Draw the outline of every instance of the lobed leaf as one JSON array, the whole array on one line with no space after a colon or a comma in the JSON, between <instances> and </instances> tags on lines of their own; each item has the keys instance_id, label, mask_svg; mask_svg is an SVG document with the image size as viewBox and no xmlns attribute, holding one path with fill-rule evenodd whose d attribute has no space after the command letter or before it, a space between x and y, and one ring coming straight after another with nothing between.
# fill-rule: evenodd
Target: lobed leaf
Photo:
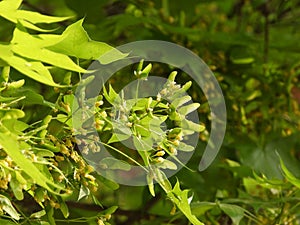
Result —
<instances>
[{"instance_id":1,"label":"lobed leaf","mask_svg":"<svg viewBox=\"0 0 300 225\"><path fill-rule=\"evenodd\" d=\"M56 52L83 59L94 60L99 60L101 63L106 64L123 58L127 56L127 54L124 54L105 43L91 40L90 38L82 26L83 18L68 27L61 36L61 41L47 48ZM103 55L102 59L99 57Z\"/></svg>"},{"instance_id":2,"label":"lobed leaf","mask_svg":"<svg viewBox=\"0 0 300 225\"><path fill-rule=\"evenodd\" d=\"M10 45L1 45L0 43L0 58L8 64L20 72L29 77L44 84L51 86L61 87L61 85L55 83L49 71L41 62L29 61L25 59L14 55L12 51L12 46Z\"/></svg>"},{"instance_id":3,"label":"lobed leaf","mask_svg":"<svg viewBox=\"0 0 300 225\"><path fill-rule=\"evenodd\" d=\"M45 47L48 43L23 31L18 28L14 29L14 35L12 41L11 40L12 46L12 51L17 54L24 57L29 58L33 60L44 62L49 64L55 66L68 70L78 72L84 73L87 71L82 68L76 64L66 55L49 50Z\"/></svg>"},{"instance_id":4,"label":"lobed leaf","mask_svg":"<svg viewBox=\"0 0 300 225\"><path fill-rule=\"evenodd\" d=\"M0 16L14 23L22 22L22 24L26 27L34 30L44 32L49 30L42 29L33 24L44 23L48 23L46 24L60 22L72 18L70 17L57 17L45 15L43 15L37 12L28 11L24 10L21 10L17 9L21 6L22 0L2 0L0 3Z\"/></svg>"},{"instance_id":5,"label":"lobed leaf","mask_svg":"<svg viewBox=\"0 0 300 225\"><path fill-rule=\"evenodd\" d=\"M192 214L191 208L189 202L188 194L189 190L181 190L180 187L179 181L177 181L172 191L168 193L167 194L167 195L170 199L181 211L188 219L192 224L197 225L205 225L201 222L200 222L194 214Z\"/></svg>"}]
</instances>

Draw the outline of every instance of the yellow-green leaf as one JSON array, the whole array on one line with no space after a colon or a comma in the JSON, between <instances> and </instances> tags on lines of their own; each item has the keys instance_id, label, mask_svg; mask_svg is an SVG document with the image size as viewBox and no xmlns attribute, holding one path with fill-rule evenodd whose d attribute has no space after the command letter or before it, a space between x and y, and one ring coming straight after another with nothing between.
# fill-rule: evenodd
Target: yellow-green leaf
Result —
<instances>
[{"instance_id":1,"label":"yellow-green leaf","mask_svg":"<svg viewBox=\"0 0 300 225\"><path fill-rule=\"evenodd\" d=\"M60 87L63 85L56 84L53 80L51 75L48 69L40 62L32 61L28 61L25 59L18 56L15 56L12 51L12 47L9 45L0 45L0 58L12 67L25 75L35 80L47 85Z\"/></svg>"},{"instance_id":2,"label":"yellow-green leaf","mask_svg":"<svg viewBox=\"0 0 300 225\"><path fill-rule=\"evenodd\" d=\"M4 127L0 127L1 128L0 133L0 144L4 150L19 167L39 185L43 187L49 191L53 193L59 194L55 189L61 191L62 187L56 184L51 180L49 179L40 171L38 169L34 164L21 153L19 144L16 136L9 131Z\"/></svg>"},{"instance_id":3,"label":"yellow-green leaf","mask_svg":"<svg viewBox=\"0 0 300 225\"><path fill-rule=\"evenodd\" d=\"M149 190L152 196L155 197L155 193L153 181L154 177L153 177L152 173L148 173L146 179L147 177L147 182Z\"/></svg>"},{"instance_id":4,"label":"yellow-green leaf","mask_svg":"<svg viewBox=\"0 0 300 225\"><path fill-rule=\"evenodd\" d=\"M203 223L198 220L196 216L192 214L191 209L189 202L188 194L189 190L181 190L180 187L178 180L172 191L168 193L167 194L170 199L181 211L188 219L193 225L204 225Z\"/></svg>"},{"instance_id":5,"label":"yellow-green leaf","mask_svg":"<svg viewBox=\"0 0 300 225\"><path fill-rule=\"evenodd\" d=\"M16 109L5 109L7 108L3 109L3 108L1 109L0 107L0 121L4 120L8 120L21 118L25 116L25 114L22 110Z\"/></svg>"},{"instance_id":6,"label":"yellow-green leaf","mask_svg":"<svg viewBox=\"0 0 300 225\"><path fill-rule=\"evenodd\" d=\"M101 63L106 64L117 60L123 58L127 56L127 54L124 54L105 43L91 40L87 33L82 26L83 20L82 19L69 26L63 33L60 42L47 48L53 51L83 59L90 59L99 60ZM98 58L105 54L108 53L102 58Z\"/></svg>"},{"instance_id":7,"label":"yellow-green leaf","mask_svg":"<svg viewBox=\"0 0 300 225\"><path fill-rule=\"evenodd\" d=\"M63 54L54 52L47 49L44 47L48 45L48 41L44 41L45 43L39 39L27 33L16 28L14 32L13 38L11 42L13 44L12 47L13 52L24 57L43 62L59 67L65 69L77 72L85 73L87 71L82 68L76 64L67 56Z\"/></svg>"},{"instance_id":8,"label":"yellow-green leaf","mask_svg":"<svg viewBox=\"0 0 300 225\"><path fill-rule=\"evenodd\" d=\"M41 31L47 31L49 30L42 29L33 24L42 23L47 23L47 24L51 23L60 22L68 19L72 17L58 17L43 15L37 12L28 11L24 10L20 10L18 9L20 6L22 2L21 0L2 0L0 3L0 16L14 23L16 23L20 22L26 27L34 30Z\"/></svg>"},{"instance_id":9,"label":"yellow-green leaf","mask_svg":"<svg viewBox=\"0 0 300 225\"><path fill-rule=\"evenodd\" d=\"M300 179L294 176L288 169L285 165L282 159L280 159L280 163L281 167L286 179L292 184L298 188L300 188Z\"/></svg>"}]
</instances>

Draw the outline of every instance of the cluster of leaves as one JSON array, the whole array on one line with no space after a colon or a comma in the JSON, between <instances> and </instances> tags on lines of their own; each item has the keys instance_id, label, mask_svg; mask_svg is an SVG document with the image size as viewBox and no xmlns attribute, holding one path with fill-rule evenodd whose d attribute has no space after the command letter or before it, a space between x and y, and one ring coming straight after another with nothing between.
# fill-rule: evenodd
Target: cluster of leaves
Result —
<instances>
[{"instance_id":1,"label":"cluster of leaves","mask_svg":"<svg viewBox=\"0 0 300 225\"><path fill-rule=\"evenodd\" d=\"M78 100L73 96L73 107L69 116L73 116L74 132L79 147L82 151L84 158L96 169L100 167L101 174L113 178L112 171L117 170L130 171L133 164L146 172L144 179L147 179L149 190L152 196L155 197L154 183L157 182L166 193L169 198L183 213L193 224L202 224L192 213L189 206L188 194L188 190L182 191L179 186L178 181L174 189L163 170L177 170L177 165L186 166L177 158L178 152L189 152L194 150L194 146L185 143L189 136L204 130L204 126L189 120L187 115L193 112L200 106L199 103L191 103L191 97L185 93L191 86L192 82L188 82L182 86L175 83L176 71L172 72L166 82L157 93L156 98L149 97L140 98L138 93L142 91L140 87L140 82L147 82L148 76L152 67L151 63L143 69L143 61L141 61L135 73L137 80L134 99L129 99L123 91L118 95L110 84L107 91L104 86L103 95L91 98L87 98L86 93L89 89L87 81L77 94L80 96ZM117 154L116 158L112 155L101 157L98 153L105 148ZM134 180L134 175L128 182L129 186ZM137 155L131 151L132 147L139 154ZM93 81L92 75L86 80ZM97 133L93 132L96 128Z\"/></svg>"},{"instance_id":2,"label":"cluster of leaves","mask_svg":"<svg viewBox=\"0 0 300 225\"><path fill-rule=\"evenodd\" d=\"M194 175L192 182L184 170L179 175L181 182L195 191L194 199L213 201L194 205L195 214L208 224L245 224L249 223L262 224L299 224L299 189L295 187L296 177L300 175L299 160L299 51L297 43L300 37L297 28L299 24L299 0L285 1L245 1L241 0L217 1L189 1L188 5L177 1L137 1L106 3L111 8L115 7L115 14L110 14L109 10L105 12L109 15L105 20L91 21L87 28L94 35L112 43L118 44L134 40L157 39L171 41L187 47L200 55L213 71L219 81L224 92L228 113L228 124L226 137L219 158L211 168L201 174ZM193 87L189 90L193 97L205 101L199 89ZM196 154L188 166L195 168L202 154ZM209 115L209 108L204 105L200 109L202 113ZM235 204L228 207L228 211L219 204ZM207 137L204 132L200 137L204 141ZM181 80L189 80L183 74ZM199 144L199 153L203 147ZM77 11L74 5L73 10Z\"/></svg>"},{"instance_id":3,"label":"cluster of leaves","mask_svg":"<svg viewBox=\"0 0 300 225\"><path fill-rule=\"evenodd\" d=\"M47 30L38 26L40 24L51 24L64 21L70 17L55 17L43 15L39 13L20 9L22 0L5 0L0 2L0 16L16 24L10 42L0 44L1 85L0 90L0 200L1 224L52 224L68 222L95 224L106 224L118 207L112 206L106 210L99 208L103 207L97 196L103 185L112 190L118 189L118 184L108 180L96 173L94 167L88 164L82 154L87 155L91 152L95 154L100 151L99 143L105 146L146 170L150 193L155 197L154 182L158 182L169 198L193 224L202 224L191 212L188 190L181 190L178 181L173 189L163 170L167 169L176 170L178 165L166 158L172 158L176 163L183 164L176 156L178 151L192 151L193 147L184 143L183 138L196 132L204 131L204 127L187 119L187 115L199 108L199 103L191 103L191 97L184 93L191 87L191 81L182 86L175 83L176 72L172 73L161 91L157 94L156 99L146 98L125 99L117 94L110 85L108 91L104 88L103 95L96 96L95 105L92 99L86 99L84 93L91 79L82 80L81 74L91 72L84 68L94 59L104 65L127 56L116 50L108 57L102 56L114 48L104 43L92 41L82 27L83 19L71 24L60 34L54 34L52 30ZM113 157L100 159L99 166L115 170L130 169L130 163L120 163ZM76 203L82 200L100 207L88 215L76 217ZM139 154L137 158L125 150L114 147L114 143L124 141L133 138L134 146ZM141 61L136 72L137 80L146 80L151 69L151 63L143 69ZM99 132L91 137L88 128L92 125ZM74 93L76 89L82 90L80 99L76 99ZM83 122L73 128L73 122L79 117ZM85 136L81 140L78 135ZM91 117L94 122L90 125ZM105 140L107 133L109 138ZM73 211L69 211L70 206Z\"/></svg>"},{"instance_id":4,"label":"cluster of leaves","mask_svg":"<svg viewBox=\"0 0 300 225\"><path fill-rule=\"evenodd\" d=\"M183 214L194 224L201 224L198 219L208 224L299 224L300 169L299 164L299 95L299 31L299 0L249 1L239 0L217 1L189 1L186 5L179 1L159 0L102 1L92 0L87 1L55 0L51 1L33 0L22 1L18 0L1 0L0 13L1 18L0 39L6 43L0 43L1 90L0 99L0 169L0 204L3 214L0 220L1 224L14 224L11 219L20 223L42 224L71 223L105 224L110 219L111 224L186 224ZM102 65L127 56L117 51L110 57L100 57L113 48L104 43L92 41L82 27L82 19L68 26L61 34L55 23L59 23L66 27L70 17L53 17L22 9L26 9L58 15L72 15L80 19L85 15L85 28L92 37L116 45L136 40L157 39L175 42L192 50L207 62L219 81L224 92L228 114L228 127L223 147L213 166L201 173L188 171L185 167L175 176L179 179L161 182L165 172L181 164L176 159L177 142L171 136L179 137L183 134L182 125L176 124L177 113L184 108L178 102L168 105L167 101L157 98L126 99L127 96L117 95L111 86L103 89L103 95L90 101L91 113L84 116L93 117L93 121L87 120L84 127L72 128L74 92L81 82L81 73L87 72L86 67L93 60L100 59ZM99 160L102 172L108 164L116 166L114 170L129 170L134 164L148 170L148 187L126 187L107 180L93 171L79 153L77 146L89 154L88 149L97 154L105 146L117 160L110 158ZM91 137L92 143L84 143L79 137L89 131L91 123L95 127L101 138ZM197 170L203 147L200 142L188 167ZM199 102L204 102L205 98L197 87L191 86L187 93ZM169 73L170 67L154 65L152 71L163 76ZM203 104L198 110L203 114L209 129L209 104ZM122 75L124 83L112 79L115 90L132 78ZM130 142L133 137L135 153L118 142ZM190 79L184 74L180 74L179 83L185 83ZM201 140L207 140L208 135L207 131L200 133ZM181 185L193 190L193 199L187 190L181 190ZM139 78L146 78L148 73L141 73ZM167 129L152 124L153 120ZM182 211L175 213L174 204ZM106 210L92 206L101 204ZM165 192L170 202L161 196ZM151 183L158 182L162 189ZM81 121L83 113L77 111ZM60 208L62 214L52 208ZM149 71L140 67L138 71ZM199 131L200 127L191 130Z\"/></svg>"},{"instance_id":5,"label":"cluster of leaves","mask_svg":"<svg viewBox=\"0 0 300 225\"><path fill-rule=\"evenodd\" d=\"M1 68L0 107L1 115L0 119L1 183L1 200L0 205L2 217L1 224L12 224L6 218L24 223L41 224L55 224L54 209L59 209L65 218L69 218L69 211L65 200L79 200L83 198L86 189L95 193L98 186L96 179L92 174L93 168L86 163L75 148L71 128L62 123L60 115L70 111L69 106L64 101L64 97L71 93L73 87L72 83L79 79L78 74L87 71L73 61L72 57L89 60L97 58L113 48L104 43L91 41L81 25L82 21L70 25L61 35L51 34L30 34L26 28L40 32L50 32L40 28L36 24L45 23L49 24L66 20L68 17L55 17L47 16L34 12L19 9L22 1L0 1L0 15L6 19L16 24L11 41L0 45L1 50L0 59ZM105 221L115 211L116 206L81 221ZM125 57L120 52L116 52L115 56L120 58ZM46 93L39 92L39 88L46 88ZM97 204L100 204L93 195L89 194Z\"/></svg>"}]
</instances>

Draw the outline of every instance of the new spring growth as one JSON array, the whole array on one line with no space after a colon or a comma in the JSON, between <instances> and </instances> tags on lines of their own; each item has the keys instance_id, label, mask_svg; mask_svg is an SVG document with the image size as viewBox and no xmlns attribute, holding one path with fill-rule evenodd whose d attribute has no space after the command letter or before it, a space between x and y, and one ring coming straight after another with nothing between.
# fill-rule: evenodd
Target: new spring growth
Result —
<instances>
[{"instance_id":1,"label":"new spring growth","mask_svg":"<svg viewBox=\"0 0 300 225\"><path fill-rule=\"evenodd\" d=\"M136 71L134 71L134 75L143 80L147 80L147 78L152 68L152 64L151 63L149 64L142 70L143 66L144 60L141 60L139 63Z\"/></svg>"},{"instance_id":2,"label":"new spring growth","mask_svg":"<svg viewBox=\"0 0 300 225\"><path fill-rule=\"evenodd\" d=\"M180 128L175 128L171 129L168 133L168 138L171 139L181 140L182 138L182 129Z\"/></svg>"},{"instance_id":3,"label":"new spring growth","mask_svg":"<svg viewBox=\"0 0 300 225\"><path fill-rule=\"evenodd\" d=\"M147 104L146 108L147 106L146 110L149 116L153 117L152 110L153 112L153 108L151 108L151 104L153 100L152 97L149 97L148 100Z\"/></svg>"},{"instance_id":4,"label":"new spring growth","mask_svg":"<svg viewBox=\"0 0 300 225\"><path fill-rule=\"evenodd\" d=\"M144 59L142 59L139 63L136 71L135 72L135 73L139 73L141 71L143 67Z\"/></svg>"},{"instance_id":5,"label":"new spring growth","mask_svg":"<svg viewBox=\"0 0 300 225\"><path fill-rule=\"evenodd\" d=\"M182 88L185 92L186 91L191 87L192 83L190 80L189 82L188 82L182 86Z\"/></svg>"},{"instance_id":6,"label":"new spring growth","mask_svg":"<svg viewBox=\"0 0 300 225\"><path fill-rule=\"evenodd\" d=\"M177 71L172 71L174 72L171 72L168 78L169 81L174 82L177 74Z\"/></svg>"},{"instance_id":7,"label":"new spring growth","mask_svg":"<svg viewBox=\"0 0 300 225\"><path fill-rule=\"evenodd\" d=\"M147 65L144 69L145 70L142 70L140 74L140 78L144 80L147 80L147 78L152 68L152 64L151 63Z\"/></svg>"}]
</instances>

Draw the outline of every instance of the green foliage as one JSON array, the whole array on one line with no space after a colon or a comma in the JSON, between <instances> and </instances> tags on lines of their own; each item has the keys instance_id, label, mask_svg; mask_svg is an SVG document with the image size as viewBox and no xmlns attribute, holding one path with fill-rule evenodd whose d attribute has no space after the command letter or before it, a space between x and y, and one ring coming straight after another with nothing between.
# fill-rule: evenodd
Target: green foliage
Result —
<instances>
[{"instance_id":1,"label":"green foliage","mask_svg":"<svg viewBox=\"0 0 300 225\"><path fill-rule=\"evenodd\" d=\"M88 197L92 198L96 205L100 203L90 191L96 192L98 184L92 174L93 168L86 163L76 150L70 126L65 126L61 121L61 116L70 110L69 102L63 103L67 98L67 91L72 91L78 81L78 73L88 72L69 56L91 60L97 58L113 48L106 44L90 40L81 25L82 21L70 25L63 34L31 34L26 28L38 31L51 31L38 28L35 24L60 22L70 17L63 18L47 16L34 12L18 9L23 1L0 1L0 15L6 19L16 24L10 43L1 43L1 69L0 129L1 171L0 175L1 201L0 205L3 216L25 224L31 223L56 224L54 208L59 208L64 218L69 218L70 214L66 201L75 201L83 196L77 190L85 189ZM104 221L109 219L109 215L115 211L115 207L110 210L103 210L93 217L82 219L82 222L89 221ZM48 98L37 90L45 86L37 86L34 80L46 85L56 87L56 89L50 89ZM115 60L126 56L116 50L111 57ZM26 209L19 208L23 200L31 202ZM83 44L79 51L74 51L74 45ZM54 74L59 72L66 78L61 80ZM1 219L1 224L11 224L8 220ZM40 110L36 115L35 108L39 104ZM28 77L22 80L17 77Z\"/></svg>"},{"instance_id":2,"label":"green foliage","mask_svg":"<svg viewBox=\"0 0 300 225\"><path fill-rule=\"evenodd\" d=\"M193 215L189 206L189 204L191 200L192 199L188 198L188 190L181 190L179 184L179 182L178 181L175 185L173 190L168 193L168 197L175 203L182 212L189 220L191 222L196 225L203 225L203 223L199 222L197 218Z\"/></svg>"},{"instance_id":3,"label":"green foliage","mask_svg":"<svg viewBox=\"0 0 300 225\"><path fill-rule=\"evenodd\" d=\"M98 107L91 107L90 104L95 98L87 99L85 95L89 87L87 86L80 92L78 102L72 103L76 106L72 109L75 113L74 118L81 118L79 126L76 126L77 137L80 143L86 142L87 137L83 134L89 134L88 140L97 140L96 142L83 144L78 145L88 162L95 167L99 166L107 171L100 171L109 175L111 171L120 170L127 171L131 170L131 163L142 168L146 173L149 190L152 196L155 196L154 183L157 182L166 193L170 199L184 214L194 224L202 224L191 212L188 201L184 199L184 203L173 196L181 195L181 191L178 187L172 191L172 186L163 170L177 170L177 164L184 166L184 163L177 158L178 151L186 152L191 151L195 148L187 144L183 141L183 137L187 138L196 132L200 132L204 130L204 126L195 123L188 119L187 115L195 111L201 105L185 101L179 105L177 101L188 96L185 91L187 90L186 85L176 85L174 72L172 72L155 97L139 98L139 93L144 90L140 87L140 82L147 82L152 65L148 64L144 69L142 60L134 73L138 79L136 84L135 93L136 98L131 99L126 99L126 93L118 94L109 83L108 88L103 87L103 96L98 96L95 104ZM101 146L110 149L123 158L121 159L114 158L110 156L100 159L99 164L95 161L96 153L101 151ZM125 148L121 143L132 143L138 155L130 154L130 148ZM98 133L94 135L90 126L91 117L86 115L92 115L95 121L95 125ZM105 137L108 132L111 134L105 143ZM115 146L122 146L120 150ZM183 198L186 192L182 192ZM104 138L97 138L97 135Z\"/></svg>"},{"instance_id":4,"label":"green foliage","mask_svg":"<svg viewBox=\"0 0 300 225\"><path fill-rule=\"evenodd\" d=\"M299 0L249 1L236 0L222 1L191 1L185 2L164 0L139 1L81 1L1 0L0 5L0 219L0 224L41 224L45 225L66 224L213 224L266 224L300 224L299 203L300 186L299 147L300 112L299 61ZM104 65L126 57L129 52L121 52L107 44L120 45L134 40L156 39L174 42L190 49L202 58L213 71L222 88L227 105L228 117L227 133L220 153L212 166L203 172L196 172L210 129L210 110L205 98L186 74L174 71L166 77L175 68L154 63L145 66L142 60L133 74L132 68L125 68L114 76L96 98L89 99L83 95L84 107L75 97L75 90L82 90L83 94L95 80L94 71L88 70L88 65L95 60ZM137 86L136 99L117 92L127 83L135 79L145 83L150 77L149 72L168 79L156 96L138 98L140 92ZM129 187L115 183L96 172L97 166L119 173L128 172L136 165L144 170L148 187ZM190 154L195 148L182 141L191 136L199 131L200 141L193 156L187 165L179 159L178 154ZM103 147L108 149L113 157L100 158L97 165L88 162L85 153L101 151ZM200 124L189 121L189 114L200 112ZM96 128L98 136L90 136L90 142L79 136L88 137L91 126ZM175 171L180 167L184 167L173 177L167 178L168 171ZM122 143L130 143L138 150L134 152ZM82 73L94 74L82 81ZM74 127L76 120L84 122Z\"/></svg>"},{"instance_id":5,"label":"green foliage","mask_svg":"<svg viewBox=\"0 0 300 225\"><path fill-rule=\"evenodd\" d=\"M3 0L0 4L0 16L1 16L10 21L14 23L18 23L19 22L23 24L27 28L39 31L49 31L40 28L34 24L44 23L48 23L47 24L63 21L70 18L71 17L55 17L43 15L37 12L33 12L19 9L20 5L21 7L22 0L17 0L13 1L7 0Z\"/></svg>"},{"instance_id":6,"label":"green foliage","mask_svg":"<svg viewBox=\"0 0 300 225\"><path fill-rule=\"evenodd\" d=\"M82 25L83 19L68 26L62 34L31 34L26 28L38 31L46 31L35 26L36 23L52 23L61 21L67 18L48 17L34 12L19 10L21 1L16 1L10 6L7 1L2 1L0 5L1 16L16 24L10 43L1 44L1 52L0 56L3 66L1 78L1 134L0 138L1 160L1 211L12 219L24 223L36 223L55 224L63 220L57 218L55 209L59 209L66 220L71 221L68 202L77 201L88 198L96 205L103 207L95 195L100 183L112 187L111 183L105 180L98 179L93 167L87 164L76 149L76 140L73 136L77 132L68 121L72 120L73 113L71 107L74 102L74 96L72 92L81 80L80 73L89 72L84 68L84 61L79 64L79 59L87 61L100 59L100 63L106 64L127 56L116 50L102 58L100 57L113 49L107 44L90 40ZM168 194L171 189L171 185L161 169L176 169L177 165L161 157L166 153L176 158L177 153L175 148L179 145L179 138L186 130L190 134L203 128L196 124L189 126L192 122L184 117L198 108L199 104L193 104L188 107L181 104L173 105L163 102L159 99L142 99L128 100L128 106L125 110L132 113L128 128L133 135L135 147L143 160L143 165L136 163L143 168L148 167L150 192L155 195L153 187L150 183L156 180ZM108 123L106 128L98 126L98 132L109 131L112 135L105 145L131 160L137 162L132 156L110 145L130 137L127 133L114 132L112 124L121 122L116 120L109 121L104 114L108 114L111 107L98 108L95 115L99 126ZM112 210L103 210L95 215L77 219L73 221L105 223L116 209L114 206ZM113 170L130 170L130 164L111 158L103 158L100 162L100 166L108 166ZM121 99L110 85L108 93L104 88L104 98L115 108L121 108ZM175 84L173 75L172 81L167 82L161 94L168 95L173 92L180 94L183 90L180 86ZM55 87L49 90L51 94L47 99L38 93L32 80L38 81L43 85ZM182 120L185 126L172 129L168 132L161 130L160 125L168 118L176 124ZM145 81L151 69L151 63L143 69L141 64L137 72L137 77ZM192 221L201 224L188 210L189 204L181 206L177 201L173 201ZM24 210L18 206L14 206L11 202L21 203L23 201L31 201L31 206ZM35 117L31 117L34 113L32 106L40 104L41 113ZM12 80L25 74L28 78L16 81ZM64 80L59 79L55 73L63 74ZM80 84L81 88L85 88L86 83ZM154 141L158 145L159 151L154 145ZM119 135L127 136L120 139ZM176 108L180 108L177 115ZM26 116L26 120L19 120ZM98 146L89 146L93 151L93 147ZM39 211L34 210L38 206Z\"/></svg>"}]
</instances>

